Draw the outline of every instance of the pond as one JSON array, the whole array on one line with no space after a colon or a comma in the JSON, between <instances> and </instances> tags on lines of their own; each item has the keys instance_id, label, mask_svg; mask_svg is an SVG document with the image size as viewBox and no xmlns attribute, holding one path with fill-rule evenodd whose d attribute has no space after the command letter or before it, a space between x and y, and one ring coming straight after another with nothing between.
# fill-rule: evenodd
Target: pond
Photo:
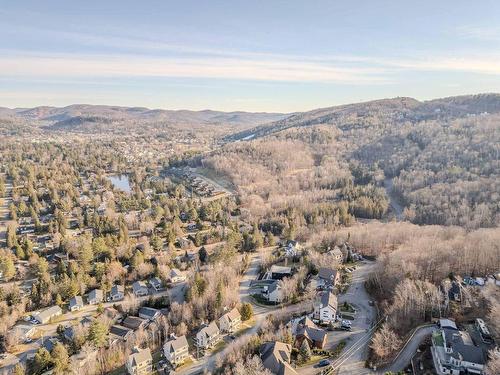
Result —
<instances>
[{"instance_id":1,"label":"pond","mask_svg":"<svg viewBox=\"0 0 500 375\"><path fill-rule=\"evenodd\" d=\"M131 193L131 188L129 179L127 175L123 174L124 175L116 175L108 176L108 178L115 188L123 191L127 193Z\"/></svg>"}]
</instances>

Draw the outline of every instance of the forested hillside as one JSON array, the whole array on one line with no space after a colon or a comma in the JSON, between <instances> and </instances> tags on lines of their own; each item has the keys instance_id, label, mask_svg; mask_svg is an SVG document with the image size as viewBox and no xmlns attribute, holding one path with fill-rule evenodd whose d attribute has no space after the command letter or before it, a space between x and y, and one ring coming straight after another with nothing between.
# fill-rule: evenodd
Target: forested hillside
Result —
<instances>
[{"instance_id":1,"label":"forested hillside","mask_svg":"<svg viewBox=\"0 0 500 375\"><path fill-rule=\"evenodd\" d=\"M382 189L384 180L393 179L394 187L392 193L405 208L404 217L417 224L459 225L472 228L496 226L499 221L500 161L500 95L486 94L419 102L410 98L389 99L324 109L298 114L272 124L265 125L230 136L226 140L247 139L252 140L228 144L205 162L221 174L228 175L245 197L262 211L268 202L281 202L282 207L313 204L337 205L349 197L348 212L358 217L379 218L387 212L387 200ZM309 216L309 208L304 211Z\"/></svg>"}]
</instances>

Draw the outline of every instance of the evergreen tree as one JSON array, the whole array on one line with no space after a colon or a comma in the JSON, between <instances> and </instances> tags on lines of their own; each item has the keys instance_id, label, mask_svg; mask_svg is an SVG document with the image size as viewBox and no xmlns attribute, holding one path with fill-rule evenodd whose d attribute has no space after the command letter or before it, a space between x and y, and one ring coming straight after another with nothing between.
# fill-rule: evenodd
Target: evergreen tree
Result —
<instances>
[{"instance_id":1,"label":"evergreen tree","mask_svg":"<svg viewBox=\"0 0 500 375\"><path fill-rule=\"evenodd\" d=\"M241 317L242 321L246 321L250 319L253 315L253 309L251 304L249 303L243 303L240 310Z\"/></svg>"},{"instance_id":2,"label":"evergreen tree","mask_svg":"<svg viewBox=\"0 0 500 375\"><path fill-rule=\"evenodd\" d=\"M40 347L42 348L39 348L34 357L33 362L33 373L36 374L40 374L44 372L51 364L52 362L52 358L50 353L44 347Z\"/></svg>"},{"instance_id":3,"label":"evergreen tree","mask_svg":"<svg viewBox=\"0 0 500 375\"><path fill-rule=\"evenodd\" d=\"M51 353L53 366L54 366L54 374L64 374L69 367L69 356L67 350L64 345L58 342L54 347Z\"/></svg>"}]
</instances>

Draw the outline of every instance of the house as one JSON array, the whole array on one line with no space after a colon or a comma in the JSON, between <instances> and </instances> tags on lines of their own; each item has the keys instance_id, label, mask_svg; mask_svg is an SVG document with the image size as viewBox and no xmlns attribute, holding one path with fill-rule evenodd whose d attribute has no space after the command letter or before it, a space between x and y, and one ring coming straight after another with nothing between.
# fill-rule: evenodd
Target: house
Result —
<instances>
[{"instance_id":1,"label":"house","mask_svg":"<svg viewBox=\"0 0 500 375\"><path fill-rule=\"evenodd\" d=\"M181 282L186 280L186 276L179 270L175 268L172 268L170 272L170 280L172 283L176 283Z\"/></svg>"},{"instance_id":2,"label":"house","mask_svg":"<svg viewBox=\"0 0 500 375\"><path fill-rule=\"evenodd\" d=\"M343 263L344 259L344 255L341 249L337 246L336 246L331 250L327 253L327 254L332 257L334 261L340 264Z\"/></svg>"},{"instance_id":3,"label":"house","mask_svg":"<svg viewBox=\"0 0 500 375\"><path fill-rule=\"evenodd\" d=\"M298 324L296 328L294 333L295 337L295 341L294 346L299 349L305 339L308 343L309 347L312 348L323 349L326 342L327 336L327 332L322 329L317 327L316 325L309 317L305 316Z\"/></svg>"},{"instance_id":4,"label":"house","mask_svg":"<svg viewBox=\"0 0 500 375\"><path fill-rule=\"evenodd\" d=\"M118 325L113 325L112 327L111 325L109 332L111 337L109 338L112 340L115 338L124 341L128 341L132 336L133 338L133 330L124 326Z\"/></svg>"},{"instance_id":5,"label":"house","mask_svg":"<svg viewBox=\"0 0 500 375\"><path fill-rule=\"evenodd\" d=\"M70 362L70 367L76 374L87 373L92 373L95 368L96 360L98 351L97 349L90 351L81 351L74 355L69 358Z\"/></svg>"},{"instance_id":6,"label":"house","mask_svg":"<svg viewBox=\"0 0 500 375\"><path fill-rule=\"evenodd\" d=\"M160 310L148 307L141 307L139 310L138 314L140 318L148 320L153 321L157 319L162 315L160 311Z\"/></svg>"},{"instance_id":7,"label":"house","mask_svg":"<svg viewBox=\"0 0 500 375\"><path fill-rule=\"evenodd\" d=\"M43 340L42 347L46 349L49 353L52 351L56 344L60 342L56 337L50 337Z\"/></svg>"},{"instance_id":8,"label":"house","mask_svg":"<svg viewBox=\"0 0 500 375\"><path fill-rule=\"evenodd\" d=\"M276 265L272 265L269 272L270 274L270 278L276 280L280 280L286 277L290 277L292 275L291 268L291 267L280 266Z\"/></svg>"},{"instance_id":9,"label":"house","mask_svg":"<svg viewBox=\"0 0 500 375\"><path fill-rule=\"evenodd\" d=\"M130 375L146 375L152 373L153 369L152 362L152 357L150 349L148 348L142 350L138 348L135 348L129 356L126 364L127 370Z\"/></svg>"},{"instance_id":10,"label":"house","mask_svg":"<svg viewBox=\"0 0 500 375\"><path fill-rule=\"evenodd\" d=\"M73 326L69 326L65 328L63 332L63 337L66 341L71 342L75 336L75 329Z\"/></svg>"},{"instance_id":11,"label":"house","mask_svg":"<svg viewBox=\"0 0 500 375\"><path fill-rule=\"evenodd\" d=\"M95 289L88 293L88 303L91 305L95 305L103 302L104 299L104 295L102 290L100 289Z\"/></svg>"},{"instance_id":12,"label":"house","mask_svg":"<svg viewBox=\"0 0 500 375\"><path fill-rule=\"evenodd\" d=\"M450 288L448 290L448 300L451 301L460 302L461 300L461 289L459 283L456 281L452 281L451 284Z\"/></svg>"},{"instance_id":13,"label":"house","mask_svg":"<svg viewBox=\"0 0 500 375\"><path fill-rule=\"evenodd\" d=\"M444 328L455 330L459 330L458 329L455 322L452 320L444 318L440 318L442 319L439 319L439 324L438 322L439 327Z\"/></svg>"},{"instance_id":14,"label":"house","mask_svg":"<svg viewBox=\"0 0 500 375\"><path fill-rule=\"evenodd\" d=\"M301 247L298 242L293 240L288 240L285 247L285 256L289 257L293 257L296 256L301 249Z\"/></svg>"},{"instance_id":15,"label":"house","mask_svg":"<svg viewBox=\"0 0 500 375\"><path fill-rule=\"evenodd\" d=\"M120 285L115 285L111 288L110 295L110 301L114 302L115 301L119 301L124 299L124 286Z\"/></svg>"},{"instance_id":16,"label":"house","mask_svg":"<svg viewBox=\"0 0 500 375\"><path fill-rule=\"evenodd\" d=\"M196 345L201 348L208 349L216 345L221 339L220 334L220 330L215 322L211 322L210 324L202 326L196 335Z\"/></svg>"},{"instance_id":17,"label":"house","mask_svg":"<svg viewBox=\"0 0 500 375\"><path fill-rule=\"evenodd\" d=\"M323 292L319 297L314 305L313 319L316 319L322 323L330 323L335 321L338 308L338 304L337 297L333 293L329 292Z\"/></svg>"},{"instance_id":18,"label":"house","mask_svg":"<svg viewBox=\"0 0 500 375\"><path fill-rule=\"evenodd\" d=\"M139 317L133 316L128 316L123 320L122 325L135 331L146 326L148 321Z\"/></svg>"},{"instance_id":19,"label":"house","mask_svg":"<svg viewBox=\"0 0 500 375\"><path fill-rule=\"evenodd\" d=\"M268 286L264 287L263 295L269 302L280 303L282 302L283 298L282 288L281 285L280 281L275 281L275 282L271 284Z\"/></svg>"},{"instance_id":20,"label":"house","mask_svg":"<svg viewBox=\"0 0 500 375\"><path fill-rule=\"evenodd\" d=\"M259 353L264 367L274 374L279 375L297 375L297 373L290 364L291 358L291 353L292 349L291 345L280 342L274 341L276 342L268 342L263 344L259 349Z\"/></svg>"},{"instance_id":21,"label":"house","mask_svg":"<svg viewBox=\"0 0 500 375\"><path fill-rule=\"evenodd\" d=\"M84 307L83 298L80 296L74 296L69 302L69 310L73 312L73 311L77 311Z\"/></svg>"},{"instance_id":22,"label":"house","mask_svg":"<svg viewBox=\"0 0 500 375\"><path fill-rule=\"evenodd\" d=\"M103 312L104 316L105 316L110 320L113 322L115 322L119 320L123 317L121 313L116 309L112 307L106 307Z\"/></svg>"},{"instance_id":23,"label":"house","mask_svg":"<svg viewBox=\"0 0 500 375\"><path fill-rule=\"evenodd\" d=\"M149 280L149 282L150 286L157 292L163 289L163 284L160 278L156 277L154 277Z\"/></svg>"},{"instance_id":24,"label":"house","mask_svg":"<svg viewBox=\"0 0 500 375\"><path fill-rule=\"evenodd\" d=\"M34 314L33 313L33 318L37 321L42 324L45 324L49 322L54 317L62 315L62 309L58 306L54 306L47 308L40 311Z\"/></svg>"},{"instance_id":25,"label":"house","mask_svg":"<svg viewBox=\"0 0 500 375\"><path fill-rule=\"evenodd\" d=\"M31 339L32 336L35 332L35 326L31 324L21 323L12 328L11 332L10 330L10 335L13 335L18 339L22 341L26 341L27 339Z\"/></svg>"},{"instance_id":26,"label":"house","mask_svg":"<svg viewBox=\"0 0 500 375\"><path fill-rule=\"evenodd\" d=\"M323 281L325 283L329 285L335 286L340 280L340 276L339 272L335 269L323 267L319 269L318 274L319 279Z\"/></svg>"},{"instance_id":27,"label":"house","mask_svg":"<svg viewBox=\"0 0 500 375\"><path fill-rule=\"evenodd\" d=\"M167 361L168 361L175 367L183 363L189 356L189 349L187 340L185 335L179 337L174 337L165 343L163 347L163 352Z\"/></svg>"},{"instance_id":28,"label":"house","mask_svg":"<svg viewBox=\"0 0 500 375\"><path fill-rule=\"evenodd\" d=\"M132 287L134 295L138 297L143 296L147 296L149 293L148 288L145 282L141 281L137 281L132 284Z\"/></svg>"},{"instance_id":29,"label":"house","mask_svg":"<svg viewBox=\"0 0 500 375\"><path fill-rule=\"evenodd\" d=\"M219 319L219 326L221 331L223 332L232 333L238 330L241 324L241 316L239 312L236 308L233 308L232 310L225 314L220 318Z\"/></svg>"},{"instance_id":30,"label":"house","mask_svg":"<svg viewBox=\"0 0 500 375\"><path fill-rule=\"evenodd\" d=\"M432 342L431 351L435 369L438 375L458 375L467 373L470 374L483 374L484 366L486 362L486 355L481 347L475 346L470 336L467 332L446 328L441 328L434 331L432 335Z\"/></svg>"}]
</instances>

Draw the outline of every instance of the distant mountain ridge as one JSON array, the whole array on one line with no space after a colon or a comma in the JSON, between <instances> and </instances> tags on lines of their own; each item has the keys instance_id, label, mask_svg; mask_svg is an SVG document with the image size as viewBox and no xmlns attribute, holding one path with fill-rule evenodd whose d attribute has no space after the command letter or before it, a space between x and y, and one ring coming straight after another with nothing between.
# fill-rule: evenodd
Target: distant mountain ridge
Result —
<instances>
[{"instance_id":1,"label":"distant mountain ridge","mask_svg":"<svg viewBox=\"0 0 500 375\"><path fill-rule=\"evenodd\" d=\"M450 97L426 101L420 101L407 97L402 97L364 102L317 109L311 111L295 114L272 123L268 123L233 134L226 137L227 141L251 139L268 135L291 128L325 124L337 125L341 129L363 121L363 119L370 118L381 121L398 123L407 121L414 122L443 118L456 118L468 115L477 115L485 112L492 113L500 112L500 94L481 94Z\"/></svg>"},{"instance_id":2,"label":"distant mountain ridge","mask_svg":"<svg viewBox=\"0 0 500 375\"><path fill-rule=\"evenodd\" d=\"M47 126L57 128L68 128L77 127L86 123L97 123L104 124L122 121L159 122L165 122L171 125L208 125L227 124L254 126L268 122L273 122L285 118L289 114L258 112L254 113L241 111L229 112L206 110L199 111L150 109L142 107L129 107L97 105L76 104L64 107L57 107L43 106L32 108L19 108L13 109L0 107L0 120L21 121L33 123L42 126Z\"/></svg>"}]
</instances>

